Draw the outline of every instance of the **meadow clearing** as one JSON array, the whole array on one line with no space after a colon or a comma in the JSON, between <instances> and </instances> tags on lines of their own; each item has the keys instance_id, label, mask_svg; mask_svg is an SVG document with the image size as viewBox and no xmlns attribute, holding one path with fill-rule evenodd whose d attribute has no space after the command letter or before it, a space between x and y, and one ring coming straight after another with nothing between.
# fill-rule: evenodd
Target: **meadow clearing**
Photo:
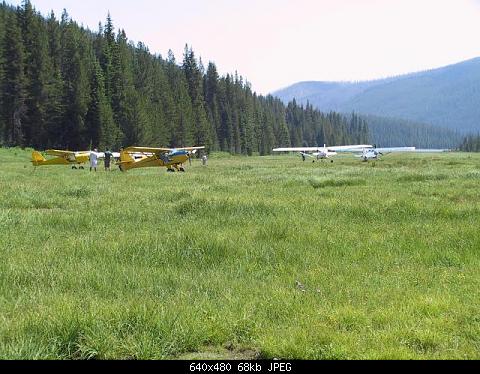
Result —
<instances>
[{"instance_id":1,"label":"meadow clearing","mask_svg":"<svg viewBox=\"0 0 480 374\"><path fill-rule=\"evenodd\" d=\"M348 359L479 359L480 351L480 155L463 153L391 155L376 163L363 163L348 155L336 158L334 163L304 163L296 156L256 157L250 158L213 155L205 168L197 161L183 173L168 174L165 169L144 169L121 173L75 171L66 166L32 169L29 151L4 150L0 150L0 359L177 359L228 358Z\"/></svg>"}]
</instances>

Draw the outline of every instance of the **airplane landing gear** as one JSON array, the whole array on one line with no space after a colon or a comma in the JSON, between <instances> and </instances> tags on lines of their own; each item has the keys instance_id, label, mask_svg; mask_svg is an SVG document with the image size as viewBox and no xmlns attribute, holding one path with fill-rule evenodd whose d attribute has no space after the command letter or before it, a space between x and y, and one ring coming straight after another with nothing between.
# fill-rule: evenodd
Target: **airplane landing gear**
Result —
<instances>
[{"instance_id":1,"label":"airplane landing gear","mask_svg":"<svg viewBox=\"0 0 480 374\"><path fill-rule=\"evenodd\" d=\"M77 167L76 166L72 166L72 170L77 170Z\"/></svg>"},{"instance_id":2,"label":"airplane landing gear","mask_svg":"<svg viewBox=\"0 0 480 374\"><path fill-rule=\"evenodd\" d=\"M173 169L170 168L166 170L168 171L166 172L173 173L175 172L175 169Z\"/></svg>"}]
</instances>

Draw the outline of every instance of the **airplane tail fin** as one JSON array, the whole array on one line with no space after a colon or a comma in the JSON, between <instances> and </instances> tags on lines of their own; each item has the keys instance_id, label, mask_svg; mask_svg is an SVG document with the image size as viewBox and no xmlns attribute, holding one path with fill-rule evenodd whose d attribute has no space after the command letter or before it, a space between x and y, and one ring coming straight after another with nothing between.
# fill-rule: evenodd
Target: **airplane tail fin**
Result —
<instances>
[{"instance_id":1,"label":"airplane tail fin","mask_svg":"<svg viewBox=\"0 0 480 374\"><path fill-rule=\"evenodd\" d=\"M130 166L135 163L135 159L131 156L131 154L125 151L122 151L120 154L120 162L117 163L117 164L122 172L124 172L130 169Z\"/></svg>"},{"instance_id":2,"label":"airplane tail fin","mask_svg":"<svg viewBox=\"0 0 480 374\"><path fill-rule=\"evenodd\" d=\"M32 154L32 162L36 167L39 163L44 162L47 160L42 156L42 154L36 151L35 150Z\"/></svg>"},{"instance_id":3,"label":"airplane tail fin","mask_svg":"<svg viewBox=\"0 0 480 374\"><path fill-rule=\"evenodd\" d=\"M126 163L135 162L134 158L128 152L122 151L120 155L120 160L122 163Z\"/></svg>"}]
</instances>

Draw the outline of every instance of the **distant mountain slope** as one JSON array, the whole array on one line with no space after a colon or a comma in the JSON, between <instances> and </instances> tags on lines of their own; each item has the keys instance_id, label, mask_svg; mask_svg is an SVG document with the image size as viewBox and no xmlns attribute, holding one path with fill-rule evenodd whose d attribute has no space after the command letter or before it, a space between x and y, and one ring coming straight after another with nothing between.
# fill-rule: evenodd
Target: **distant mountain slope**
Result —
<instances>
[{"instance_id":1,"label":"distant mountain slope","mask_svg":"<svg viewBox=\"0 0 480 374\"><path fill-rule=\"evenodd\" d=\"M389 118L370 115L365 115L361 117L368 123L370 134L370 142L381 147L389 147L412 146L419 148L442 149L454 149L458 148L464 138L457 132L453 130L426 124L394 118Z\"/></svg>"},{"instance_id":2,"label":"distant mountain slope","mask_svg":"<svg viewBox=\"0 0 480 374\"><path fill-rule=\"evenodd\" d=\"M333 110L347 112L354 111L364 114L371 114L379 116L392 117L421 122L452 129L463 133L480 131L480 57L457 64L438 69L381 80L355 83L337 82L302 82L273 93L284 101L296 99L298 103L304 104L308 101L314 106L322 110Z\"/></svg>"}]
</instances>

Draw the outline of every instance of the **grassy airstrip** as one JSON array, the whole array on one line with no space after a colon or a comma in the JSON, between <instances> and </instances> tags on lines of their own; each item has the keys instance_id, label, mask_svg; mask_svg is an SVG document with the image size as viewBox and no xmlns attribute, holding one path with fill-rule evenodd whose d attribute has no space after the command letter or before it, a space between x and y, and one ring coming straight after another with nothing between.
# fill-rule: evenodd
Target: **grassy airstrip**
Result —
<instances>
[{"instance_id":1,"label":"grassy airstrip","mask_svg":"<svg viewBox=\"0 0 480 374\"><path fill-rule=\"evenodd\" d=\"M214 156L206 169L197 161L184 173L167 174L165 169L134 170L128 173L73 171L66 167L38 168L35 172L29 164L30 152L0 149L0 358L44 359L293 358L312 359L480 359L480 155L452 154L391 155L376 163L362 163L350 156L338 157L334 163L302 163L299 157L289 156L247 158Z\"/></svg>"}]
</instances>

